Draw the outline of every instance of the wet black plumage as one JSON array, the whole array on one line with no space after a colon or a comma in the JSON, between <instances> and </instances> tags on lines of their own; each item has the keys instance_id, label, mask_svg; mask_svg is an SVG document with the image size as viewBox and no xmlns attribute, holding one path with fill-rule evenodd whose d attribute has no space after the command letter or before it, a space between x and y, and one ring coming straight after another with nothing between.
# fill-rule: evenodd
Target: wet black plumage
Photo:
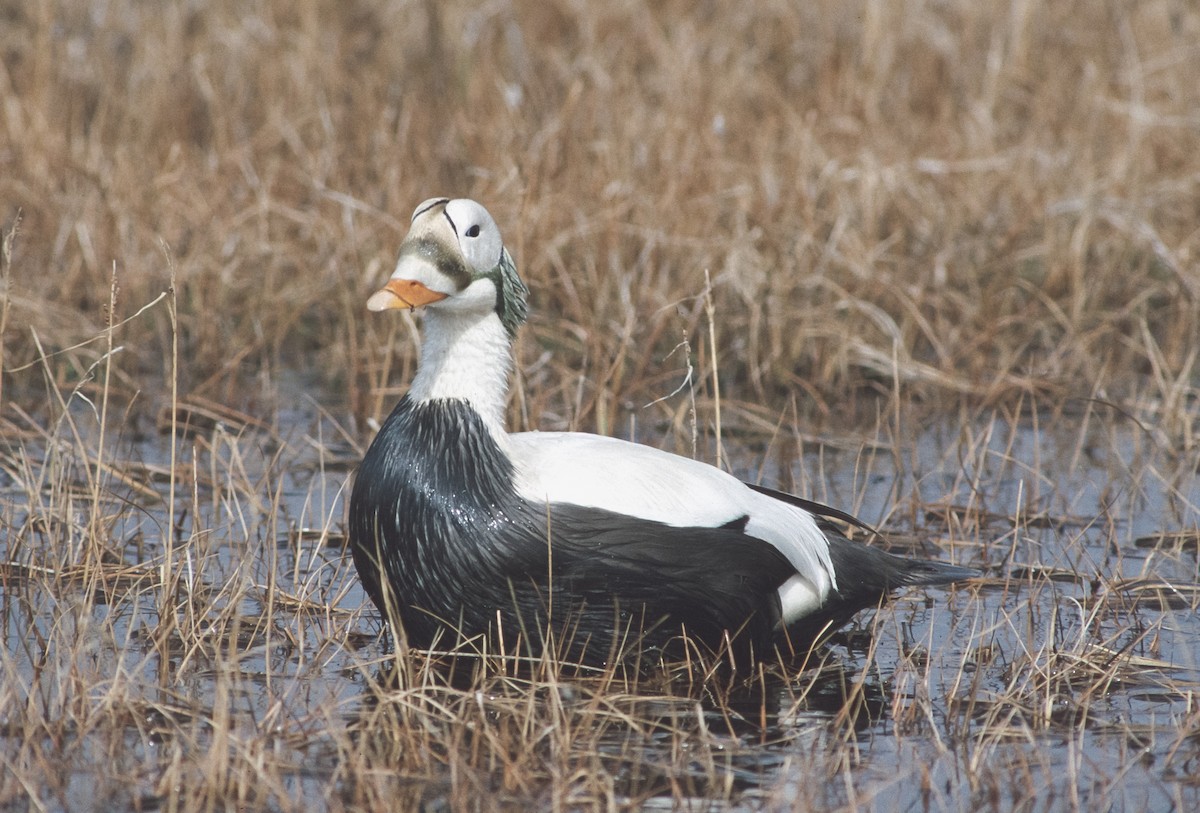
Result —
<instances>
[{"instance_id":1,"label":"wet black plumage","mask_svg":"<svg viewBox=\"0 0 1200 813\"><path fill-rule=\"evenodd\" d=\"M353 559L371 598L384 615L398 623L409 644L421 647L452 644L457 631L469 636L504 629L504 640L512 642L520 630L538 647L548 618L561 654L590 661L605 660L622 647L639 654L671 651L682 631L716 652L728 639L738 657L768 650L779 623L778 588L794 571L787 559L772 546L744 533L745 520L716 528L679 528L595 508L531 503L515 494L512 466L477 414L465 402L448 399L417 404L406 398L399 403L376 436L356 475L349 515Z\"/></svg>"}]
</instances>

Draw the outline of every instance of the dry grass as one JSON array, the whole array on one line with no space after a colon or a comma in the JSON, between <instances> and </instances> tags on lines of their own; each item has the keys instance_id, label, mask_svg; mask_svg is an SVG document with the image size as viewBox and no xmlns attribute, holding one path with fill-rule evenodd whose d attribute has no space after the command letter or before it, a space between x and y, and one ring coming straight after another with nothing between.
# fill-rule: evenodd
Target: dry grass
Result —
<instances>
[{"instance_id":1,"label":"dry grass","mask_svg":"<svg viewBox=\"0 0 1200 813\"><path fill-rule=\"evenodd\" d=\"M626 403L645 403L665 391L660 358L686 334L699 354L705 271L716 285L723 377L747 399L781 401L796 393L803 414L816 418L896 380L912 395L1009 402L1026 394L1108 398L1158 412L1172 436L1193 445L1200 292L1196 222L1200 197L1200 13L1184 2L1117 3L753 3L726 10L683 3L579 8L568 3L390 4L292 4L6 4L1 12L0 199L6 224L22 214L6 296L5 375L25 398L37 398L16 373L38 358L37 334L60 384L79 376L96 358L95 346L65 350L103 327L111 273L119 282L118 315L127 315L164 292L177 267L184 390L219 400L273 395L280 368L306 364L351 393L358 416L381 410L371 393L394 334L390 321L365 319L362 298L384 274L415 202L438 192L477 197L493 210L535 295L535 320L521 347L534 403L521 420L611 429ZM164 372L171 331L162 306L124 331L122 371ZM407 370L411 346L396 347Z\"/></svg>"},{"instance_id":2,"label":"dry grass","mask_svg":"<svg viewBox=\"0 0 1200 813\"><path fill-rule=\"evenodd\" d=\"M1200 578L1193 542L1200 530L1200 480L1190 466L1097 410L1041 431L1026 417L998 414L964 424L956 440L918 437L912 462L897 464L889 424L881 422L861 454L830 445L788 464L805 471L825 466L830 498L839 504L899 505L887 522L900 545L945 552L988 567L990 575L953 594L907 594L795 667L767 666L733 681L694 680L685 670L654 675L579 674L554 663L444 661L417 653L387 654L342 547L337 496L357 455L334 420L313 410L270 428L228 410L194 408L218 420L179 436L173 523L165 443L115 429L101 448L95 407L61 392L66 408L52 425L8 423L3 451L5 560L0 567L0 613L7 645L0 659L0 804L33 810L122 809L567 809L841 809L911 807L934 810L1193 806L1200 798L1192 767L1200 757L1196 698L1200 688ZM738 438L729 442L734 461L751 457ZM1049 456L1031 471L1032 447ZM1149 527L1186 529L1170 534L1147 534ZM1075 447L1092 461L1071 461Z\"/></svg>"},{"instance_id":3,"label":"dry grass","mask_svg":"<svg viewBox=\"0 0 1200 813\"><path fill-rule=\"evenodd\" d=\"M514 809L778 807L1024 810L1200 806L1197 451L1200 396L1200 13L1188 2L690 4L454 3L0 3L0 621L0 805L21 809ZM552 666L517 676L503 663L452 679L421 656L385 657L340 544L339 488L368 430L412 372L414 322L366 318L363 298L385 275L413 205L434 193L477 197L493 211L534 294L534 318L522 337L514 425L634 434L727 461L741 472L857 511L925 552L936 546L990 570L969 592L905 597L797 671L769 670L737 687L563 676ZM391 661L399 683L379 679Z\"/></svg>"}]
</instances>

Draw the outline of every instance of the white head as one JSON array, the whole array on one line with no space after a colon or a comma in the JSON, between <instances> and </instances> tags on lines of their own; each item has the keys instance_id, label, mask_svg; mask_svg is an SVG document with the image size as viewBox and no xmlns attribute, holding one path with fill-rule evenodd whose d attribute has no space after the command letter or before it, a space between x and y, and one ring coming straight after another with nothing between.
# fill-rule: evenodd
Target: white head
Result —
<instances>
[{"instance_id":1,"label":"white head","mask_svg":"<svg viewBox=\"0 0 1200 813\"><path fill-rule=\"evenodd\" d=\"M486 209L474 200L434 198L423 202L414 211L409 232L401 246L397 265L388 283L367 301L368 308L377 311L425 306L446 310L496 312L511 338L525 318L527 289L517 274L513 261L504 247L498 227Z\"/></svg>"}]
</instances>

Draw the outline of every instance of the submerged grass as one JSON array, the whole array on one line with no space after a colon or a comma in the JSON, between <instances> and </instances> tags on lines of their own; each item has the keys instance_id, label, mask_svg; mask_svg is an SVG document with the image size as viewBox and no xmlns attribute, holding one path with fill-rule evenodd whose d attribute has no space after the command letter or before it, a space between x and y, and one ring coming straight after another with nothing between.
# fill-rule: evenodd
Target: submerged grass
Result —
<instances>
[{"instance_id":1,"label":"submerged grass","mask_svg":"<svg viewBox=\"0 0 1200 813\"><path fill-rule=\"evenodd\" d=\"M690 4L454 3L0 3L0 622L0 806L32 810L676 808L1011 810L1200 807L1198 382L1200 266L1200 13L1187 2ZM838 636L803 666L768 666L731 684L687 675L564 674L559 664L446 664L422 653L387 654L342 548L340 492L367 435L413 372L415 322L366 318L363 298L385 275L414 203L436 193L478 197L495 215L534 295L534 316L519 343L513 426L587 429L647 439L858 513L918 555L942 555L986 569L986 576L956 593L908 594Z\"/></svg>"},{"instance_id":2,"label":"submerged grass","mask_svg":"<svg viewBox=\"0 0 1200 813\"><path fill-rule=\"evenodd\" d=\"M857 449L845 438L819 443L804 456L767 448L800 429L787 421L725 437L731 462L777 455L792 474L821 470L827 499L839 505L899 506L881 521L904 552L952 557L982 567L986 575L955 591L907 592L800 661L714 679L685 666L650 674L581 670L549 658L531 663L388 650L342 546L340 494L359 451L334 419L313 406L266 423L226 408L178 404L158 430L113 421L100 447L100 398L53 391L54 420L44 425L17 411L2 433L4 557L0 565L0 612L6 645L0 660L0 804L31 810L128 809L553 809L739 808L985 810L1192 806L1200 799L1193 769L1200 756L1196 699L1200 686L1200 576L1194 549L1177 543L1200 532L1200 480L1193 466L1099 404L1072 418L1034 409L972 417L953 431L906 406L889 409ZM900 445L892 421L924 428ZM128 414L127 405L110 395L110 414Z\"/></svg>"}]
</instances>

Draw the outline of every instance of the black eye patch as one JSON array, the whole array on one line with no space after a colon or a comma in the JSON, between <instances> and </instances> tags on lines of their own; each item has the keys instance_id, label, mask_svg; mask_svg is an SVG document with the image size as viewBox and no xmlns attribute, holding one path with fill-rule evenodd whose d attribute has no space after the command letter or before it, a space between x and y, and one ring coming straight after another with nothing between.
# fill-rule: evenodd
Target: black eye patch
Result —
<instances>
[{"instance_id":1,"label":"black eye patch","mask_svg":"<svg viewBox=\"0 0 1200 813\"><path fill-rule=\"evenodd\" d=\"M480 225L472 225L465 230L465 236L473 238L479 236L480 232Z\"/></svg>"}]
</instances>

